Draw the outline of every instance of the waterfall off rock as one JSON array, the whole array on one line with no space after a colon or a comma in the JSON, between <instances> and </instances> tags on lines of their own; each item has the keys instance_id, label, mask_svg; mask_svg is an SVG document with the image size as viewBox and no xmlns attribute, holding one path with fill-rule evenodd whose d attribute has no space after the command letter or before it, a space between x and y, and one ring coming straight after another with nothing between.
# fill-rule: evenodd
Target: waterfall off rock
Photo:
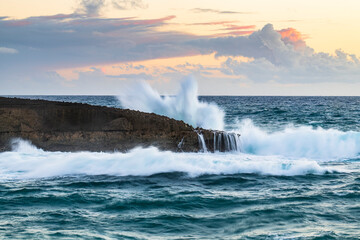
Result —
<instances>
[{"instance_id":1,"label":"waterfall off rock","mask_svg":"<svg viewBox=\"0 0 360 240\"><path fill-rule=\"evenodd\" d=\"M240 135L236 133L230 133L218 131L219 132L214 132L213 148L214 152L241 152L241 144Z\"/></svg>"},{"instance_id":2,"label":"waterfall off rock","mask_svg":"<svg viewBox=\"0 0 360 240\"><path fill-rule=\"evenodd\" d=\"M198 138L200 147L200 151L204 152L205 154L207 151L207 149L203 134L199 133L196 134L198 134Z\"/></svg>"},{"instance_id":3,"label":"waterfall off rock","mask_svg":"<svg viewBox=\"0 0 360 240\"><path fill-rule=\"evenodd\" d=\"M208 132L203 132L200 130L196 130L197 135L198 133L199 148L201 152L211 152L215 153L216 152L242 152L242 146L240 136L241 135L234 132L214 131L212 131L212 136L211 134L210 136Z\"/></svg>"}]
</instances>

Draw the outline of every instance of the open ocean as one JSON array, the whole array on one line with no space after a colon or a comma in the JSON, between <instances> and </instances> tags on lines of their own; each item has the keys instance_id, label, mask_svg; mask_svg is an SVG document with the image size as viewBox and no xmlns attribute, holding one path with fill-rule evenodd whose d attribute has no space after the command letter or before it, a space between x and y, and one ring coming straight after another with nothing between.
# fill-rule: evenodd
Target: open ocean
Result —
<instances>
[{"instance_id":1,"label":"open ocean","mask_svg":"<svg viewBox=\"0 0 360 240\"><path fill-rule=\"evenodd\" d=\"M154 148L143 149L137 148L128 153L48 152L38 149L25 141L12 151L0 153L0 239L7 239L309 239L360 239L360 97L230 97L201 96L200 101L216 103L225 113L224 130L241 133L241 152L215 153L180 153L162 152ZM23 96L29 98L85 103L114 107L121 107L119 100L111 96Z\"/></svg>"}]
</instances>

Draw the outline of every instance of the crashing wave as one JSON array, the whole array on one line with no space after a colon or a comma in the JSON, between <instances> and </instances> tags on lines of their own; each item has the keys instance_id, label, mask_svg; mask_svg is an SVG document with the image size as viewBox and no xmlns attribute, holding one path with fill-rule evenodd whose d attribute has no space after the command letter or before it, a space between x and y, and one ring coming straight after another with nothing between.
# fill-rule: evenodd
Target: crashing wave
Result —
<instances>
[{"instance_id":1,"label":"crashing wave","mask_svg":"<svg viewBox=\"0 0 360 240\"><path fill-rule=\"evenodd\" d=\"M270 133L254 125L250 119L245 119L239 123L238 130L241 134L242 146L243 151L246 153L258 155L280 155L286 157L292 157L299 158L303 157L307 158L324 160L352 158L356 157L360 155L360 132L350 131L345 132L333 129L314 128L310 126L293 127L289 126L285 130Z\"/></svg>"},{"instance_id":2,"label":"crashing wave","mask_svg":"<svg viewBox=\"0 0 360 240\"><path fill-rule=\"evenodd\" d=\"M223 130L224 126L224 111L219 108L216 104L203 102L199 101L197 93L198 90L197 83L194 79L190 78L181 83L181 87L176 96L166 96L162 97L156 90L152 89L150 85L145 82L139 82L133 85L133 87L125 90L118 98L122 106L122 107L140 111L154 113L170 117L177 120L181 120L195 127L199 127L209 129Z\"/></svg>"},{"instance_id":3,"label":"crashing wave","mask_svg":"<svg viewBox=\"0 0 360 240\"><path fill-rule=\"evenodd\" d=\"M161 151L153 147L144 149L142 148L137 148L127 153L83 152L50 152L44 151L33 146L28 142L18 140L17 147L11 152L0 153L0 178L5 179L38 178L80 174L93 175L101 175L105 174L109 175L124 176L132 175L139 176L146 176L159 173L170 172L183 172L188 174L189 176L194 177L204 174L225 174L252 173L270 175L284 175L288 176L310 174L322 174L332 170L322 166L315 161L304 159L291 160L276 156L256 156L247 154L221 153L214 154L208 153L175 153L167 151Z\"/></svg>"}]
</instances>

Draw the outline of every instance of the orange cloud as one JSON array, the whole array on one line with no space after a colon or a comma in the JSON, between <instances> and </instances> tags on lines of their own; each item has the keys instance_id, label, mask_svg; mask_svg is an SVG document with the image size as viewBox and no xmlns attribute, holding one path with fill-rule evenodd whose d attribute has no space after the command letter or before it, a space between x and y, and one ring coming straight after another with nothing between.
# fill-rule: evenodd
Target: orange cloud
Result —
<instances>
[{"instance_id":1,"label":"orange cloud","mask_svg":"<svg viewBox=\"0 0 360 240\"><path fill-rule=\"evenodd\" d=\"M305 48L306 46L303 35L300 32L293 28L286 28L288 29L283 29L279 31L277 31L281 34L281 38L285 43L289 43L293 45L296 50L300 50Z\"/></svg>"},{"instance_id":2,"label":"orange cloud","mask_svg":"<svg viewBox=\"0 0 360 240\"><path fill-rule=\"evenodd\" d=\"M288 29L283 29L279 31L277 31L281 34L282 38L282 39L286 38L293 42L295 42L302 39L302 36L300 32L293 28L286 28Z\"/></svg>"}]
</instances>

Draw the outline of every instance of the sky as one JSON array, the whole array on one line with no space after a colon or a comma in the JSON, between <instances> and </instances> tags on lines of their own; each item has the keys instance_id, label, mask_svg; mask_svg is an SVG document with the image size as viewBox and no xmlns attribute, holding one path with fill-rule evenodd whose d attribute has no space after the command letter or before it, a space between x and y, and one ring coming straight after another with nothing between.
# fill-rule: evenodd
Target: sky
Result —
<instances>
[{"instance_id":1,"label":"sky","mask_svg":"<svg viewBox=\"0 0 360 240\"><path fill-rule=\"evenodd\" d=\"M360 0L304 0L300 1L264 0L241 1L237 0L184 0L180 1L146 0L0 0L0 95L83 95L118 95L124 87L138 81L146 81L162 94L174 94L181 80L191 77L197 79L200 95L318 95L322 96L343 95L360 96Z\"/></svg>"}]
</instances>

